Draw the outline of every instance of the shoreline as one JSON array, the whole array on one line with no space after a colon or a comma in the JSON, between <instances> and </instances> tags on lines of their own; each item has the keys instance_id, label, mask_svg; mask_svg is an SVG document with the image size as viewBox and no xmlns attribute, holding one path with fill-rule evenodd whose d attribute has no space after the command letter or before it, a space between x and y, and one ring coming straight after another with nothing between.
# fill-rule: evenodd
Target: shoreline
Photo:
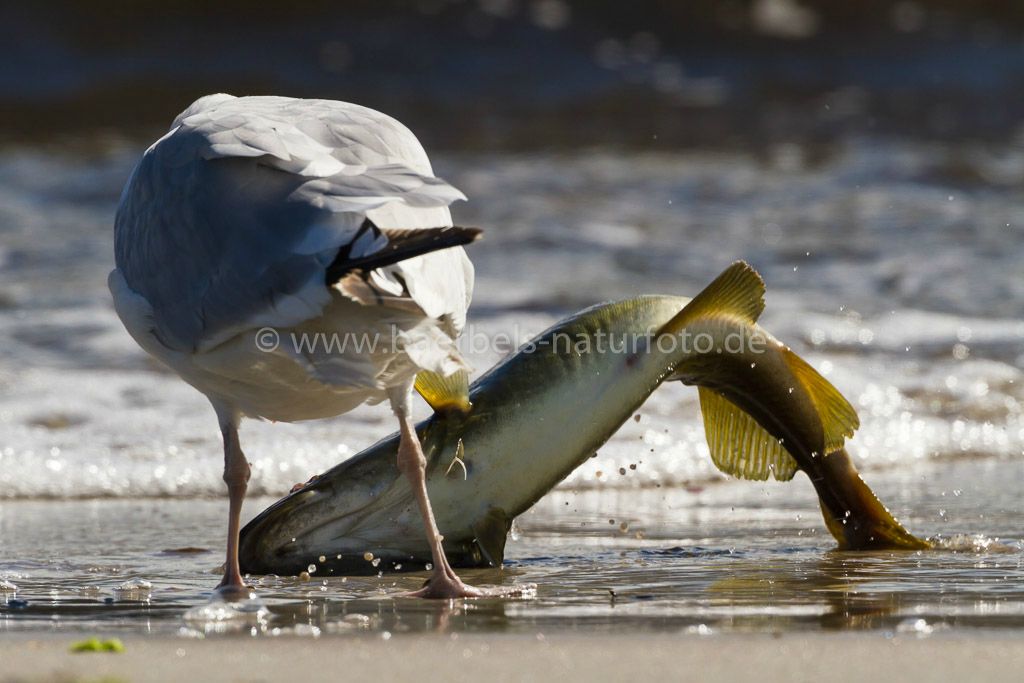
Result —
<instances>
[{"instance_id":1,"label":"shoreline","mask_svg":"<svg viewBox=\"0 0 1024 683\"><path fill-rule=\"evenodd\" d=\"M127 636L123 653L70 653L69 648L81 635L8 633L0 643L0 682L29 681L34 682L91 680L139 682L177 680L230 681L265 681L292 678L311 680L334 678L342 671L347 679L449 681L468 674L493 682L528 680L612 680L627 679L698 681L760 681L765 683L828 679L832 681L899 680L931 681L996 680L1024 664L1024 638L979 631L974 633L938 634L925 638L900 634L891 637L881 633L676 635L533 635L484 634L323 637L319 639L219 637L196 639L162 636Z\"/></svg>"}]
</instances>

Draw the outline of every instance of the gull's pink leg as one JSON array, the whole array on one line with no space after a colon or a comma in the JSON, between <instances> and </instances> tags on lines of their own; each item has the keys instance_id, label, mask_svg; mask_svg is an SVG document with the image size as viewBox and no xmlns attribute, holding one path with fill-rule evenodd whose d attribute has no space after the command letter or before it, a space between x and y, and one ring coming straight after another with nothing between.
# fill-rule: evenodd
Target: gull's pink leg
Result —
<instances>
[{"instance_id":1,"label":"gull's pink leg","mask_svg":"<svg viewBox=\"0 0 1024 683\"><path fill-rule=\"evenodd\" d=\"M411 420L408 416L400 416L400 442L397 459L399 468L409 480L423 519L427 538L430 545L433 564L432 575L428 583L421 589L411 595L418 597L447 599L463 597L482 597L489 594L483 590L464 584L448 563L442 544L443 539L437 527L427 493L425 473L426 460Z\"/></svg>"},{"instance_id":2,"label":"gull's pink leg","mask_svg":"<svg viewBox=\"0 0 1024 683\"><path fill-rule=\"evenodd\" d=\"M245 589L239 565L238 552L241 508L250 476L250 467L240 447L237 428L237 420L222 420L221 428L224 442L225 464L223 477L228 489L229 501L229 512L225 574L217 590L228 593Z\"/></svg>"},{"instance_id":3,"label":"gull's pink leg","mask_svg":"<svg viewBox=\"0 0 1024 683\"><path fill-rule=\"evenodd\" d=\"M412 421L410 404L412 386L406 386L391 390L391 405L400 425L400 441L397 456L397 466L409 481L422 517L432 557L432 575L425 587L409 595L416 597L446 599L465 597L479 597L504 594L484 590L464 584L448 563L442 544L443 538L438 530L429 499L426 484L426 459Z\"/></svg>"}]
</instances>

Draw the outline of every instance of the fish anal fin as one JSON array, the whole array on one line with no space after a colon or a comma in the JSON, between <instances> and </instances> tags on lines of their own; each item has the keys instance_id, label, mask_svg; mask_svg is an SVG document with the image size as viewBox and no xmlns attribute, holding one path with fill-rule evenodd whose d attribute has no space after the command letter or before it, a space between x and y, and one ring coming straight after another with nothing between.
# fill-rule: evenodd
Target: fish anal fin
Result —
<instances>
[{"instance_id":1,"label":"fish anal fin","mask_svg":"<svg viewBox=\"0 0 1024 683\"><path fill-rule=\"evenodd\" d=\"M843 447L846 439L852 436L860 424L858 415L853 407L841 393L812 367L788 348L782 351L788 366L806 391L820 416L824 435L824 447L826 455Z\"/></svg>"},{"instance_id":2,"label":"fish anal fin","mask_svg":"<svg viewBox=\"0 0 1024 683\"><path fill-rule=\"evenodd\" d=\"M418 373L415 382L415 388L436 413L454 410L467 414L471 408L469 397L469 371L461 370L447 376L425 370Z\"/></svg>"},{"instance_id":3,"label":"fish anal fin","mask_svg":"<svg viewBox=\"0 0 1024 683\"><path fill-rule=\"evenodd\" d=\"M761 277L750 265L743 261L736 261L722 272L715 280L706 287L658 331L658 335L678 334L689 324L701 318L715 316L731 316L748 323L754 323L760 315L764 308L765 285Z\"/></svg>"},{"instance_id":4,"label":"fish anal fin","mask_svg":"<svg viewBox=\"0 0 1024 683\"><path fill-rule=\"evenodd\" d=\"M472 530L475 536L475 541L485 560L493 567L498 567L502 565L507 537L512 525L512 519L503 509L492 507L487 512L482 519L472 526Z\"/></svg>"},{"instance_id":5,"label":"fish anal fin","mask_svg":"<svg viewBox=\"0 0 1024 683\"><path fill-rule=\"evenodd\" d=\"M698 387L707 441L713 462L722 472L744 479L765 481L772 475L777 481L789 481L798 469L797 463L780 442L763 428L749 415L716 391L705 387Z\"/></svg>"}]
</instances>

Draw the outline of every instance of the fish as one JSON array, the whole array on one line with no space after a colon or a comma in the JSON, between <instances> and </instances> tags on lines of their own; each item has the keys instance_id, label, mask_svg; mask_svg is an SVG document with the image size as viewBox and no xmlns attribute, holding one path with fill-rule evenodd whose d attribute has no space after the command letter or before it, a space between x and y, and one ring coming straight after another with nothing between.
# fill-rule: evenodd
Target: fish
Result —
<instances>
[{"instance_id":1,"label":"fish","mask_svg":"<svg viewBox=\"0 0 1024 683\"><path fill-rule=\"evenodd\" d=\"M697 387L712 461L725 473L748 480L788 480L803 470L817 492L825 524L841 549L923 549L930 544L905 530L860 477L844 445L860 424L854 409L838 390L793 351L755 323L764 307L765 283L752 267L738 260L694 298L649 294L593 306L553 325L469 385L466 373L445 377L422 372L415 386L435 411L416 427L427 458L428 489L448 559L457 567L500 567L512 522L602 447L661 384L674 381ZM298 575L314 563L319 575L421 570L431 559L412 492L395 463L399 437L393 434L331 469L258 514L241 532L240 559L243 569L252 574Z\"/></svg>"}]
</instances>

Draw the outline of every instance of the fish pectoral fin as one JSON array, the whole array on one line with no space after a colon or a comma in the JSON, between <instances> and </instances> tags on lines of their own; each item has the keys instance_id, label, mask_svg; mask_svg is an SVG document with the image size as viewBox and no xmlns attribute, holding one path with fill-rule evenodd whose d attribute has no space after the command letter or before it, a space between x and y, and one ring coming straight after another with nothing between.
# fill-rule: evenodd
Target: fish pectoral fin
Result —
<instances>
[{"instance_id":1,"label":"fish pectoral fin","mask_svg":"<svg viewBox=\"0 0 1024 683\"><path fill-rule=\"evenodd\" d=\"M712 460L722 472L744 479L764 481L772 476L779 481L787 481L793 478L798 468L797 463L780 442L762 427L749 415L716 391L705 387L698 387L699 395L706 436Z\"/></svg>"},{"instance_id":2,"label":"fish pectoral fin","mask_svg":"<svg viewBox=\"0 0 1024 683\"><path fill-rule=\"evenodd\" d=\"M507 537L512 525L512 519L503 509L492 507L487 512L482 519L473 526L474 539L483 556L492 567L498 567L502 565Z\"/></svg>"},{"instance_id":3,"label":"fish pectoral fin","mask_svg":"<svg viewBox=\"0 0 1024 683\"><path fill-rule=\"evenodd\" d=\"M790 369L809 395L820 417L824 434L824 444L825 454L829 454L843 447L847 438L852 437L859 425L859 418L854 408L838 390L805 361L787 348L782 351L786 362Z\"/></svg>"},{"instance_id":4,"label":"fish pectoral fin","mask_svg":"<svg viewBox=\"0 0 1024 683\"><path fill-rule=\"evenodd\" d=\"M468 413L472 405L469 399L469 372L461 369L448 376L444 376L431 371L423 370L418 373L415 382L415 388L435 412L443 412L449 410L456 410L463 413Z\"/></svg>"},{"instance_id":5,"label":"fish pectoral fin","mask_svg":"<svg viewBox=\"0 0 1024 683\"><path fill-rule=\"evenodd\" d=\"M743 261L736 261L727 268L695 297L677 314L659 329L657 336L679 334L687 325L700 318L725 315L735 317L747 323L754 323L764 309L765 284L761 277L750 265Z\"/></svg>"},{"instance_id":6,"label":"fish pectoral fin","mask_svg":"<svg viewBox=\"0 0 1024 683\"><path fill-rule=\"evenodd\" d=\"M465 463L465 454L464 445L462 439L460 438L457 443L456 451L445 473L446 477L450 475L457 464L460 467L463 480L468 479L468 470Z\"/></svg>"}]
</instances>

